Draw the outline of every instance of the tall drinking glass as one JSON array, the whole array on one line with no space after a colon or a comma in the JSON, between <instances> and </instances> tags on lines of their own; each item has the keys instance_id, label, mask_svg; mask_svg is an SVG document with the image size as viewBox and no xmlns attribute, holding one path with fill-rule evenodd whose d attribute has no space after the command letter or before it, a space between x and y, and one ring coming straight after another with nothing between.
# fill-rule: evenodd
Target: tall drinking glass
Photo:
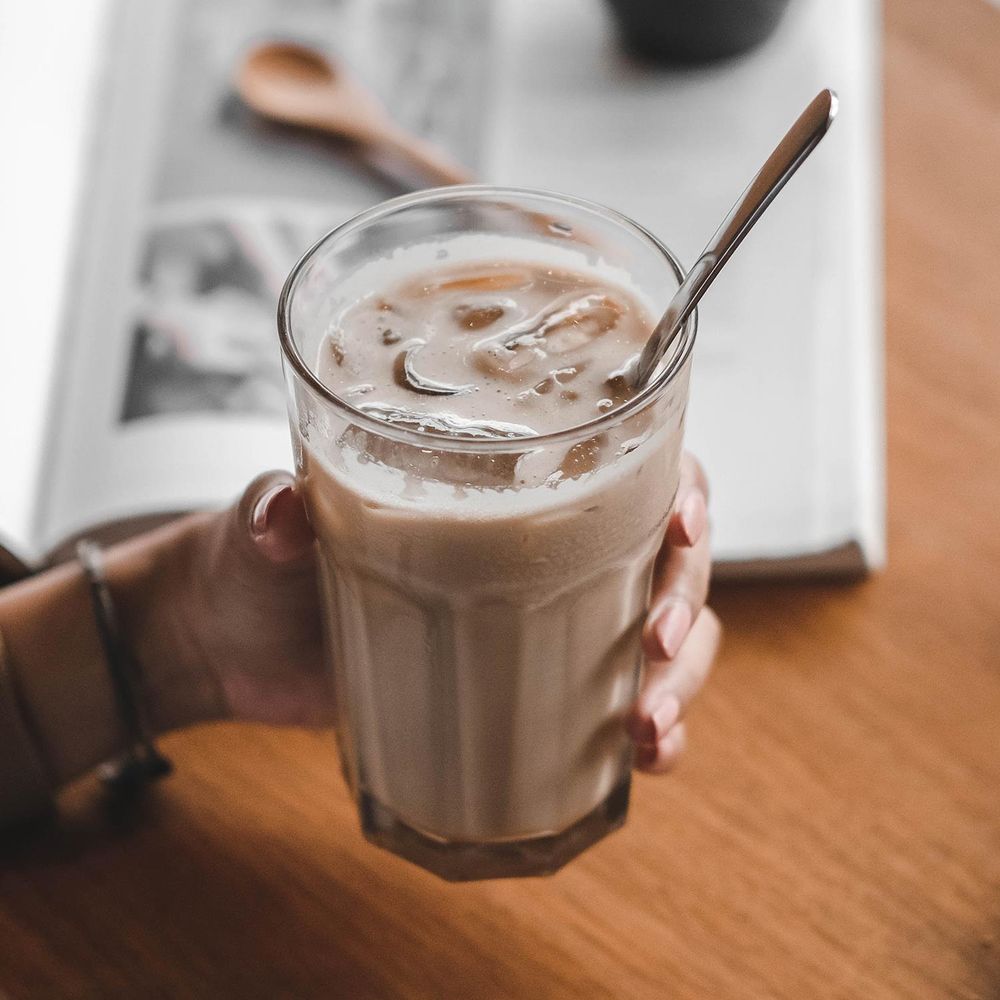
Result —
<instances>
[{"instance_id":1,"label":"tall drinking glass","mask_svg":"<svg viewBox=\"0 0 1000 1000\"><path fill-rule=\"evenodd\" d=\"M661 314L684 274L666 247L635 223L609 209L554 194L488 187L454 187L398 198L363 213L322 238L295 266L280 297L279 325L297 470L318 544L325 623L337 708L337 737L344 769L367 839L450 880L550 873L625 821L632 753L622 720L637 691L641 662L639 638L649 596L652 566L677 488L695 317L649 385L616 410L557 433L509 439L453 436L387 423L337 395L316 376L322 343L350 304L435 266L498 261L581 271L627 289L655 318Z\"/></svg>"}]
</instances>

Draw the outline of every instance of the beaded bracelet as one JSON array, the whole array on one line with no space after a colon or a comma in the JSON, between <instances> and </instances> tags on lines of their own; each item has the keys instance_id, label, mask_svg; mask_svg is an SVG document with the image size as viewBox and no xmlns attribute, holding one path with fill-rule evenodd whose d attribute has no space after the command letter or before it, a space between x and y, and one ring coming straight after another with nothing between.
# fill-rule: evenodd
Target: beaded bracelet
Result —
<instances>
[{"instance_id":1,"label":"beaded bracelet","mask_svg":"<svg viewBox=\"0 0 1000 1000\"><path fill-rule=\"evenodd\" d=\"M157 750L143 699L143 678L139 664L123 640L114 602L108 585L100 546L88 539L77 543L76 554L88 583L98 631L105 655L120 717L127 741L127 749L119 758L106 762L98 770L101 780L115 792L134 792L151 781L169 774L172 770L172 763Z\"/></svg>"}]
</instances>

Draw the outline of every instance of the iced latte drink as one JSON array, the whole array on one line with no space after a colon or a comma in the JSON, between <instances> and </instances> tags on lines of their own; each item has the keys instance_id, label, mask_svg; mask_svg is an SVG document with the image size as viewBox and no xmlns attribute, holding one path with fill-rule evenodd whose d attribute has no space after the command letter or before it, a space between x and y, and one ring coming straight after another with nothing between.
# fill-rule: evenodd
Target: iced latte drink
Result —
<instances>
[{"instance_id":1,"label":"iced latte drink","mask_svg":"<svg viewBox=\"0 0 1000 1000\"><path fill-rule=\"evenodd\" d=\"M342 762L368 838L450 880L549 873L625 820L632 753L622 720L636 693L641 665L639 637L649 594L651 572L677 486L693 321L650 384L637 392L624 374L682 275L668 251L639 227L605 209L554 196L492 188L453 188L397 199L363 214L327 236L304 257L286 283L279 314L297 465L317 539Z\"/></svg>"}]
</instances>

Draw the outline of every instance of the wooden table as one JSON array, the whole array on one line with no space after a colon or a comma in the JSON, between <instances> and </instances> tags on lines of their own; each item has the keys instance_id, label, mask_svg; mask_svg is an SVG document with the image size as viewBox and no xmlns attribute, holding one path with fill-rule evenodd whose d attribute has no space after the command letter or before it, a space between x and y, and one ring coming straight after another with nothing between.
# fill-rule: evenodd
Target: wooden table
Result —
<instances>
[{"instance_id":1,"label":"wooden table","mask_svg":"<svg viewBox=\"0 0 1000 1000\"><path fill-rule=\"evenodd\" d=\"M1000 11L979 0L889 0L885 17L890 506L888 571L863 584L720 587L712 598L729 631L716 676L691 717L692 750L674 779L639 778L629 825L552 879L458 886L445 884L363 843L340 781L330 736L220 725L169 739L179 772L137 814L114 817L96 807L91 783L67 794L63 822L27 843L7 847L0 861L0 989L14 998L105 997L587 998L994 998L1000 996L1000 530Z\"/></svg>"}]
</instances>

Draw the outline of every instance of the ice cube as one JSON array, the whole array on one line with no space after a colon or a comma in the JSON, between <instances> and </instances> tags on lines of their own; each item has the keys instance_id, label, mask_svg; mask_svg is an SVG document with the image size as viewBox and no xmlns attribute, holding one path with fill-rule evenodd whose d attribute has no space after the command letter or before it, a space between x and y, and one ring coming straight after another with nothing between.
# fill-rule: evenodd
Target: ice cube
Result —
<instances>
[{"instance_id":1,"label":"ice cube","mask_svg":"<svg viewBox=\"0 0 1000 1000\"><path fill-rule=\"evenodd\" d=\"M531 317L479 342L476 346L473 362L490 374L512 375L535 360L568 353L583 346L608 332L616 326L624 311L624 307L604 292L592 292L581 295L575 292L562 297Z\"/></svg>"},{"instance_id":2,"label":"ice cube","mask_svg":"<svg viewBox=\"0 0 1000 1000\"><path fill-rule=\"evenodd\" d=\"M462 436L486 439L506 439L536 436L536 432L529 426L501 421L467 419L447 412L436 412L423 413L387 404L371 403L360 405L361 410L389 424L426 433L447 436Z\"/></svg>"},{"instance_id":3,"label":"ice cube","mask_svg":"<svg viewBox=\"0 0 1000 1000\"><path fill-rule=\"evenodd\" d=\"M563 308L547 317L540 332L545 341L545 349L549 354L560 355L581 347L610 331L616 326L624 311L622 306L608 295L600 293L591 293L576 298Z\"/></svg>"},{"instance_id":4,"label":"ice cube","mask_svg":"<svg viewBox=\"0 0 1000 1000\"><path fill-rule=\"evenodd\" d=\"M473 330L483 329L495 323L505 315L506 310L503 304L495 302L483 304L467 303L456 306L452 311L452 315L456 323L464 329Z\"/></svg>"},{"instance_id":5,"label":"ice cube","mask_svg":"<svg viewBox=\"0 0 1000 1000\"><path fill-rule=\"evenodd\" d=\"M415 282L404 289L406 295L421 297L441 293L464 292L473 293L494 292L528 288L532 284L533 278L532 272L526 269L512 268L498 270L472 266L461 276L438 281L427 282L426 280Z\"/></svg>"}]
</instances>

